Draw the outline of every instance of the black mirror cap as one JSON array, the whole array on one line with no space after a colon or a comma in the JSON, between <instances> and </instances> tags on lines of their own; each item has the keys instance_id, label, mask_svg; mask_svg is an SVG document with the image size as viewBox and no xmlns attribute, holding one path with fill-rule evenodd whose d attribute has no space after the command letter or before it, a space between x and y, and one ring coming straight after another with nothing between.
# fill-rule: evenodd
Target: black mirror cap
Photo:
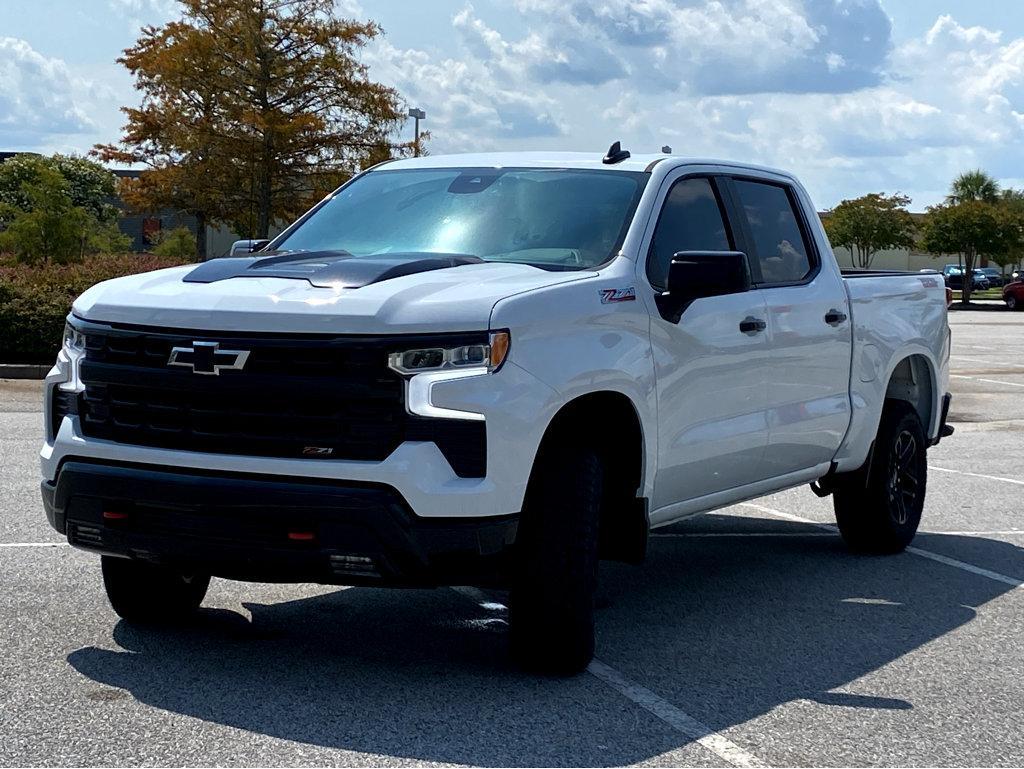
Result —
<instances>
[{"instance_id":1,"label":"black mirror cap","mask_svg":"<svg viewBox=\"0 0 1024 769\"><path fill-rule=\"evenodd\" d=\"M687 307L697 299L745 292L751 289L752 281L748 258L745 253L736 251L683 251L674 253L668 276L668 290L657 296L657 302L662 315L666 320L677 322Z\"/></svg>"}]
</instances>

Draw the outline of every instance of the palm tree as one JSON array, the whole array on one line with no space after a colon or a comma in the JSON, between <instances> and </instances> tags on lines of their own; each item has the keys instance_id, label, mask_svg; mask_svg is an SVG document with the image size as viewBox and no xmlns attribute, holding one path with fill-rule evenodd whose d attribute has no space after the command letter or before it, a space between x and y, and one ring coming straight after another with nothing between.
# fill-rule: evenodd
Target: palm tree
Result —
<instances>
[{"instance_id":1,"label":"palm tree","mask_svg":"<svg viewBox=\"0 0 1024 769\"><path fill-rule=\"evenodd\" d=\"M961 173L952 182L949 195L945 198L948 204L956 204L967 201L974 201L995 202L999 196L1000 190L998 182L991 176L982 170L978 169Z\"/></svg>"}]
</instances>

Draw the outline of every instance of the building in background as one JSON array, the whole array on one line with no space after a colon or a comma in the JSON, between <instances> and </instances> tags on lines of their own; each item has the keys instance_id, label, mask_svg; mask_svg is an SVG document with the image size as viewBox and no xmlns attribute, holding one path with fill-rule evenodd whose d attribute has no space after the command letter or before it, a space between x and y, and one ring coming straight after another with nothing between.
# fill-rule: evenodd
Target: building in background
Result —
<instances>
[{"instance_id":1,"label":"building in background","mask_svg":"<svg viewBox=\"0 0 1024 769\"><path fill-rule=\"evenodd\" d=\"M162 209L144 214L138 214L128 211L121 200L115 201L122 211L118 224L120 230L132 238L131 250L140 253L150 250L158 241L160 233L185 226L196 236L199 224L194 216L185 212L172 209ZM206 259L227 255L234 241L247 237L248 235L234 233L229 227L207 225L206 230ZM119 178L137 178L142 171L129 169L116 169L112 172ZM272 230L273 235L281 229Z\"/></svg>"}]
</instances>

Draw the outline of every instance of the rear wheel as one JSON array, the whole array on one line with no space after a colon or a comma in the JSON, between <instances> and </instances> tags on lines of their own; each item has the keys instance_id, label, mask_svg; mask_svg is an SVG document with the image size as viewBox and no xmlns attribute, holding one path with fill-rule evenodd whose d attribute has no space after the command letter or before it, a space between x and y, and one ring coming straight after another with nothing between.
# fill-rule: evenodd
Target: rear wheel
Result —
<instances>
[{"instance_id":1,"label":"rear wheel","mask_svg":"<svg viewBox=\"0 0 1024 769\"><path fill-rule=\"evenodd\" d=\"M186 618L197 610L206 594L211 578L207 575L184 574L170 569L145 562L107 556L102 556L103 580L109 602L116 613L122 618L131 622L160 624L176 622Z\"/></svg>"},{"instance_id":2,"label":"rear wheel","mask_svg":"<svg viewBox=\"0 0 1024 769\"><path fill-rule=\"evenodd\" d=\"M563 444L545 447L538 457L537 466L528 491L516 544L516 568L509 603L510 636L513 657L522 666L531 670L562 675L573 675L584 670L592 658L594 650L594 596L597 579L598 551L598 526L602 493L602 465L596 453L587 447Z\"/></svg>"},{"instance_id":3,"label":"rear wheel","mask_svg":"<svg viewBox=\"0 0 1024 769\"><path fill-rule=\"evenodd\" d=\"M871 458L866 466L837 486L833 495L835 513L841 535L851 549L862 552L893 553L902 551L913 540L920 522L925 496L927 475L926 442L921 421L913 407L903 401L888 401L885 406Z\"/></svg>"}]
</instances>

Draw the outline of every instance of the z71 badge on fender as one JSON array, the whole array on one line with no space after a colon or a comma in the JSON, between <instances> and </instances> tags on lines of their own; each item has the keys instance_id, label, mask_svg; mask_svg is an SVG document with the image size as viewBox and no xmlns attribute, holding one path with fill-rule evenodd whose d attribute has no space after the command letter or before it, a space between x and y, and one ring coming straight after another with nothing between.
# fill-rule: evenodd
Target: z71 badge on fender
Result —
<instances>
[{"instance_id":1,"label":"z71 badge on fender","mask_svg":"<svg viewBox=\"0 0 1024 769\"><path fill-rule=\"evenodd\" d=\"M632 286L623 288L599 289L602 304L635 301L636 297L635 287Z\"/></svg>"}]
</instances>

